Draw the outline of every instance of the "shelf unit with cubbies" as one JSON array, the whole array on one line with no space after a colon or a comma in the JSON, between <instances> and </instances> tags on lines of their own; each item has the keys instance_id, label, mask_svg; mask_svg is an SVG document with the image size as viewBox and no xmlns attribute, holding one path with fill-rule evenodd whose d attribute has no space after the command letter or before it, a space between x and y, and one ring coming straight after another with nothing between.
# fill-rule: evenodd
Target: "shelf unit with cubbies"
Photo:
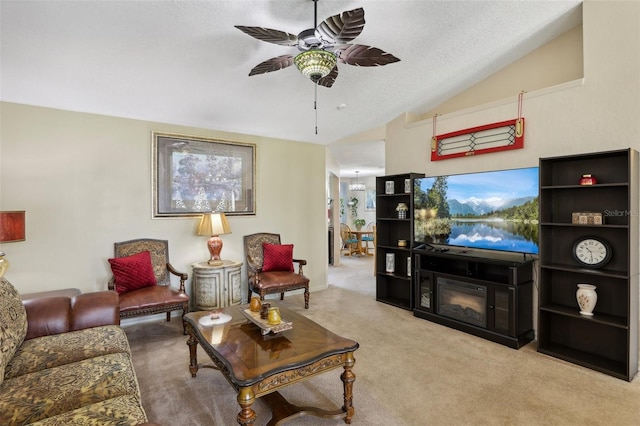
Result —
<instances>
[{"instance_id":1,"label":"shelf unit with cubbies","mask_svg":"<svg viewBox=\"0 0 640 426\"><path fill-rule=\"evenodd\" d=\"M376 263L375 267L376 275L376 300L411 311L414 307L411 274L411 252L413 241L413 179L423 177L425 174L413 173L376 177ZM400 218L397 209L398 203L404 203L407 207L406 216ZM387 254L393 257L392 268L387 264ZM403 246L402 241L406 242Z\"/></svg>"},{"instance_id":2,"label":"shelf unit with cubbies","mask_svg":"<svg viewBox=\"0 0 640 426\"><path fill-rule=\"evenodd\" d=\"M638 153L631 149L540 159L540 233L538 337L538 351L612 376L630 381L638 371L638 207ZM591 268L579 263L573 253L574 243L584 237L593 237L605 241L611 248L612 258L600 268ZM582 283L596 285L597 302L592 315L581 314L576 299L577 284ZM602 214L603 224L579 224L572 221L573 213L584 212ZM591 174L598 181L592 185L579 185L582 174Z\"/></svg>"}]
</instances>

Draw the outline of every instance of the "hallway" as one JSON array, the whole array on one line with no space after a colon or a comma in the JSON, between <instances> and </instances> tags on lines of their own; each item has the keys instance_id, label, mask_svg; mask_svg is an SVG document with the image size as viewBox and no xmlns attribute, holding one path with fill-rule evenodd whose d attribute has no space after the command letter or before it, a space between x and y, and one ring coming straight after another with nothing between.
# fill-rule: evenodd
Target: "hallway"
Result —
<instances>
[{"instance_id":1,"label":"hallway","mask_svg":"<svg viewBox=\"0 0 640 426\"><path fill-rule=\"evenodd\" d=\"M364 295L369 296L375 299L376 287L375 275L373 275L374 269L374 256L353 257L340 255L340 264L336 266L330 265L328 269L328 284L331 285L351 290Z\"/></svg>"}]
</instances>

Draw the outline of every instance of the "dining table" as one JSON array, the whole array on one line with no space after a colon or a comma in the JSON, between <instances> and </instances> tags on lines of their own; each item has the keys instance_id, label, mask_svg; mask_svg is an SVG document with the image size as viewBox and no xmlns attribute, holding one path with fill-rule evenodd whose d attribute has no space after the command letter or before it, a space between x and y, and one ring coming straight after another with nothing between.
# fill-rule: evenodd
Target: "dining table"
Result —
<instances>
[{"instance_id":1,"label":"dining table","mask_svg":"<svg viewBox=\"0 0 640 426\"><path fill-rule=\"evenodd\" d=\"M374 230L352 230L351 233L356 237L357 241L357 254L360 255L373 256L373 254L370 254L366 245L367 241L363 240L363 236L370 236L372 239L368 241L373 241Z\"/></svg>"}]
</instances>

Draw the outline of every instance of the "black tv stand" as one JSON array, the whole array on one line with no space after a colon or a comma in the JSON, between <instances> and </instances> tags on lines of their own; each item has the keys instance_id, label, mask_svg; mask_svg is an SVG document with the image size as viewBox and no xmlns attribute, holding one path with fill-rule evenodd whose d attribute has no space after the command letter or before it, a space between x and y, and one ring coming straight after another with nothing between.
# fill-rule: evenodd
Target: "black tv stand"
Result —
<instances>
[{"instance_id":1,"label":"black tv stand","mask_svg":"<svg viewBox=\"0 0 640 426\"><path fill-rule=\"evenodd\" d=\"M449 251L449 248L445 247L434 246L434 245L427 243L422 243L415 247L415 250L422 251L420 250L425 250L437 252L445 252Z\"/></svg>"},{"instance_id":2,"label":"black tv stand","mask_svg":"<svg viewBox=\"0 0 640 426\"><path fill-rule=\"evenodd\" d=\"M479 250L454 249L444 250L421 250L416 247L413 251L414 316L425 319L517 349L533 340L533 260L522 259L519 253L489 253Z\"/></svg>"}]
</instances>

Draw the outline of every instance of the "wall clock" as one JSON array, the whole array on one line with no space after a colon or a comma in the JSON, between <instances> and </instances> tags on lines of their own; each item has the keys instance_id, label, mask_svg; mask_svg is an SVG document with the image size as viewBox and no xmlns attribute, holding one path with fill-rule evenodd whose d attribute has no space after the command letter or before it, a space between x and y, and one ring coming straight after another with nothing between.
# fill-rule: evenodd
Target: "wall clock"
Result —
<instances>
[{"instance_id":1,"label":"wall clock","mask_svg":"<svg viewBox=\"0 0 640 426\"><path fill-rule=\"evenodd\" d=\"M610 260L612 256L612 249L608 242L596 237L590 236L582 237L576 240L573 246L573 256L580 265L590 268L600 268L607 264Z\"/></svg>"}]
</instances>

